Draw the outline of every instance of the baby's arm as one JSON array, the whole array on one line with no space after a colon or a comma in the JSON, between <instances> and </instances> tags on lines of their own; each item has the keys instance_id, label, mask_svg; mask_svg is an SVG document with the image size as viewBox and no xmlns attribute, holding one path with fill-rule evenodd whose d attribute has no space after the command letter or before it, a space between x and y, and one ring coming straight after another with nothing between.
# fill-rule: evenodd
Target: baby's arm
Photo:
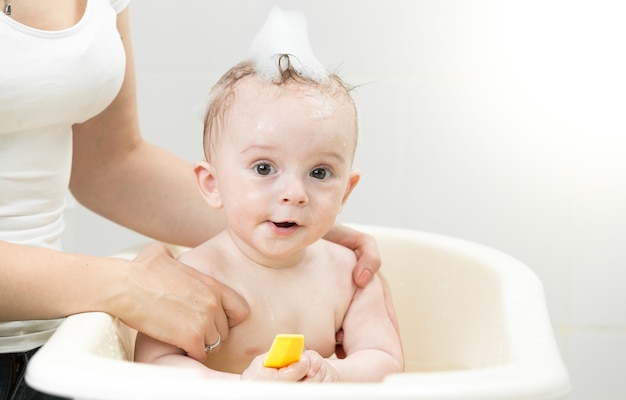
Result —
<instances>
[{"instance_id":1,"label":"baby's arm","mask_svg":"<svg viewBox=\"0 0 626 400\"><path fill-rule=\"evenodd\" d=\"M241 375L232 373L223 372L211 369L185 354L183 350L171 345L159 341L139 332L135 344L135 362L141 362L162 365L195 369L201 373L203 377L211 379L258 380L298 381L305 377L309 369L309 360L305 358L300 361L279 369L263 367L263 360L267 353L261 355L255 358L249 367Z\"/></svg>"},{"instance_id":2,"label":"baby's arm","mask_svg":"<svg viewBox=\"0 0 626 400\"><path fill-rule=\"evenodd\" d=\"M309 374L305 380L310 381L381 381L387 374L402 372L404 368L404 360L400 339L386 308L382 284L378 276L374 276L373 280L364 288L357 289L342 325L344 333L343 347L346 354L345 359L316 359L315 354L304 352L310 360L311 366Z\"/></svg>"}]
</instances>

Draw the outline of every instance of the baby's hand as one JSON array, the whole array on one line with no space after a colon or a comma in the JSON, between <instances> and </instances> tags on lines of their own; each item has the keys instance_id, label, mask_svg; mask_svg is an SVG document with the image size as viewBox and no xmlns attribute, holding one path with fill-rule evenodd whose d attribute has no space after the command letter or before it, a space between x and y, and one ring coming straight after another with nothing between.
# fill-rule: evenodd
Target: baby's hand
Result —
<instances>
[{"instance_id":1,"label":"baby's hand","mask_svg":"<svg viewBox=\"0 0 626 400\"><path fill-rule=\"evenodd\" d=\"M318 353L312 350L307 350L303 352L300 362L306 361L308 363L309 367L305 377L301 380L307 382L339 382L339 376L335 368Z\"/></svg>"},{"instance_id":2,"label":"baby's hand","mask_svg":"<svg viewBox=\"0 0 626 400\"><path fill-rule=\"evenodd\" d=\"M241 378L243 380L262 380L285 381L299 381L305 379L310 368L309 365L309 359L304 356L298 361L281 368L268 368L263 365L267 352L254 358L247 369L242 373Z\"/></svg>"}]
</instances>

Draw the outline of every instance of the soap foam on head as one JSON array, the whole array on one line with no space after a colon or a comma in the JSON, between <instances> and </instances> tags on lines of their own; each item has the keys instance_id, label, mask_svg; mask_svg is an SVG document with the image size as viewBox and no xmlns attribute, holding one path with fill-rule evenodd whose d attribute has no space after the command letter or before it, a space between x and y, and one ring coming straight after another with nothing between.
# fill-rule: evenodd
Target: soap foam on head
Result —
<instances>
[{"instance_id":1,"label":"soap foam on head","mask_svg":"<svg viewBox=\"0 0 626 400\"><path fill-rule=\"evenodd\" d=\"M306 18L303 13L295 11L283 11L275 6L270 12L264 24L251 43L246 60L252 64L256 75L262 78L277 82L281 81L281 70L278 66L285 67L285 55L292 67L300 76L321 84L330 83L329 72L315 56L311 48L308 35ZM206 101L194 107L199 119L205 122L207 111L219 92L212 90Z\"/></svg>"},{"instance_id":2,"label":"soap foam on head","mask_svg":"<svg viewBox=\"0 0 626 400\"><path fill-rule=\"evenodd\" d=\"M248 54L248 58L255 66L255 72L260 76L273 81L280 81L280 70L277 63L282 62L281 56L288 55L289 61L298 74L304 77L320 83L328 81L328 72L321 62L314 55L309 42L306 19L303 13L294 11L285 12L275 6L270 12L265 23L252 42Z\"/></svg>"}]
</instances>

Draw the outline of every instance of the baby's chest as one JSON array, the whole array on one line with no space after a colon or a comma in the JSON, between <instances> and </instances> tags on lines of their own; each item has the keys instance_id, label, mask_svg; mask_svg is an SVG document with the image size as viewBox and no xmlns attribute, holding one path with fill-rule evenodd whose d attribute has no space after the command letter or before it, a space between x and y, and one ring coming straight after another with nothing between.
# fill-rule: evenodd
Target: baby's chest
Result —
<instances>
[{"instance_id":1,"label":"baby's chest","mask_svg":"<svg viewBox=\"0 0 626 400\"><path fill-rule=\"evenodd\" d=\"M248 318L230 329L228 340L223 340L218 353L210 355L205 363L209 367L219 370L237 373L241 373L247 367L254 358L268 351L276 334L283 333L295 333L304 335L305 343L305 348L314 350L324 357L331 357L335 350L335 333L337 329L333 313L318 307L312 307L306 312L289 307L274 308L260 307L251 304L251 309Z\"/></svg>"},{"instance_id":2,"label":"baby's chest","mask_svg":"<svg viewBox=\"0 0 626 400\"><path fill-rule=\"evenodd\" d=\"M302 334L305 338L305 348L315 350L325 356L329 356L334 352L335 342L335 334L341 326L345 313L350 303L351 297L351 292L320 293L312 291L302 292L283 293L279 290L273 290L261 291L254 296L246 296L250 309L249 315L237 326L232 329L234 336L242 343L247 342L248 351L259 354L268 350L275 335L281 333Z\"/></svg>"},{"instance_id":3,"label":"baby's chest","mask_svg":"<svg viewBox=\"0 0 626 400\"><path fill-rule=\"evenodd\" d=\"M219 369L223 368L232 372L242 372L255 357L268 351L276 334L303 334L305 341L305 349L316 350L322 357L331 357L335 349L335 334L341 327L345 315L351 302L354 290L350 275L346 274L346 279L336 274L326 274L316 273L311 276L292 280L288 282L277 282L277 279L266 279L262 276L250 281L251 276L229 281L232 287L242 295L248 303L250 311L246 318L230 330L228 339L223 341L220 350L207 359L207 365Z\"/></svg>"},{"instance_id":4,"label":"baby's chest","mask_svg":"<svg viewBox=\"0 0 626 400\"><path fill-rule=\"evenodd\" d=\"M334 303L328 299L320 299L316 301L304 302L293 301L293 298L281 298L269 297L260 302L254 302L250 304L250 315L234 331L241 331L241 335L245 337L255 336L251 332L256 332L261 352L267 351L275 335L279 333L286 333L301 334L305 336L305 348L315 350L327 357L334 352L335 334L341 325L345 311L340 302ZM234 332L238 337L240 332Z\"/></svg>"},{"instance_id":5,"label":"baby's chest","mask_svg":"<svg viewBox=\"0 0 626 400\"><path fill-rule=\"evenodd\" d=\"M239 354L250 360L259 355L269 351L271 345L276 335L281 333L294 334L302 334L304 337L304 348L314 350L324 357L329 357L335 352L335 334L334 325L325 323L322 323L315 326L306 324L273 324L252 329L248 329L244 326L232 330L232 334L229 345L229 351Z\"/></svg>"}]
</instances>

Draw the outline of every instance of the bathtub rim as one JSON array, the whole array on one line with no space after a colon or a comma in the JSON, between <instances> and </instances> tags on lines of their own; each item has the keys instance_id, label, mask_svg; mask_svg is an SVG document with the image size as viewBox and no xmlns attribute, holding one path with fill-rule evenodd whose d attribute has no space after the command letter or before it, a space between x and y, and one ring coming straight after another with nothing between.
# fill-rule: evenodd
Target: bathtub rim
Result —
<instances>
[{"instance_id":1,"label":"bathtub rim","mask_svg":"<svg viewBox=\"0 0 626 400\"><path fill-rule=\"evenodd\" d=\"M292 385L252 382L200 381L195 371L126 362L97 355L97 347L115 327L115 318L103 313L85 313L68 317L49 341L35 356L29 365L26 376L27 382L36 389L59 395L89 399L166 399L174 396L189 399L200 398L198 393L219 393L230 399L255 397L261 399L279 399L297 396L303 399L339 396L357 396L364 399L393 398L448 399L492 399L519 398L552 399L564 398L571 391L568 375L562 362L552 330L541 283L532 270L511 256L481 244L445 235L400 228L350 224L352 227L377 236L409 238L434 246L461 252L491 265L497 270L507 265L517 265L515 272L507 271L502 282L504 290L524 287L525 296L504 296L505 315L522 315L524 318L507 318L505 322L511 333L512 359L507 363L497 366L471 370L409 373L390 375L382 384L366 384L344 383L328 385ZM120 394L103 383L114 374L117 386L123 385L128 391ZM147 386L151 388L150 395L144 397L137 391ZM168 381L175 377L180 384L173 391ZM69 340L70 335L75 340L77 332L81 332L79 341ZM60 360L57 354L64 354ZM70 331L75 334L66 335Z\"/></svg>"}]
</instances>

